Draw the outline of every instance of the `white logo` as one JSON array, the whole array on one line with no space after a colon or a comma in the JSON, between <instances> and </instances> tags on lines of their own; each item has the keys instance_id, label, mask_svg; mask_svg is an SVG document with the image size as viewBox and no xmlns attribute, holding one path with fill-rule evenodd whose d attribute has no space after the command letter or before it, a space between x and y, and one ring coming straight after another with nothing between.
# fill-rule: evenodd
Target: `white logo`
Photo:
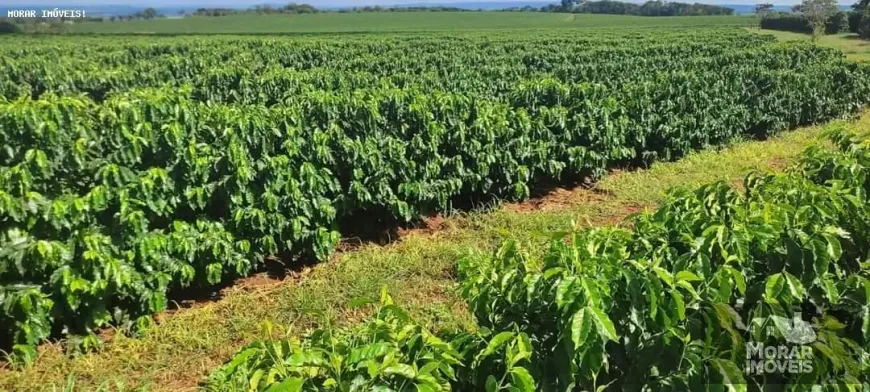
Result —
<instances>
[{"instance_id":1,"label":"white logo","mask_svg":"<svg viewBox=\"0 0 870 392\"><path fill-rule=\"evenodd\" d=\"M776 327L782 335L785 340L790 343L801 345L809 344L815 342L817 336L810 323L802 320L800 316L796 314L790 321L788 318L774 315L770 317Z\"/></svg>"},{"instance_id":2,"label":"white logo","mask_svg":"<svg viewBox=\"0 0 870 392\"><path fill-rule=\"evenodd\" d=\"M35 18L36 16L36 11L34 10L7 10L7 18Z\"/></svg>"},{"instance_id":3,"label":"white logo","mask_svg":"<svg viewBox=\"0 0 870 392\"><path fill-rule=\"evenodd\" d=\"M52 9L43 9L37 14L37 10L7 10L7 18L36 18L38 14L40 18L85 18L87 14L86 10L80 9L63 9L56 8Z\"/></svg>"},{"instance_id":4,"label":"white logo","mask_svg":"<svg viewBox=\"0 0 870 392\"><path fill-rule=\"evenodd\" d=\"M790 319L782 316L771 316L767 318L754 318L751 324L756 327L770 332L764 335L776 335L772 332L778 332L788 344L780 345L766 345L762 342L747 342L745 370L747 374L760 375L771 373L790 374L800 374L812 372L814 368L812 359L813 349L807 345L815 342L817 336L811 324L803 320L798 313Z\"/></svg>"}]
</instances>

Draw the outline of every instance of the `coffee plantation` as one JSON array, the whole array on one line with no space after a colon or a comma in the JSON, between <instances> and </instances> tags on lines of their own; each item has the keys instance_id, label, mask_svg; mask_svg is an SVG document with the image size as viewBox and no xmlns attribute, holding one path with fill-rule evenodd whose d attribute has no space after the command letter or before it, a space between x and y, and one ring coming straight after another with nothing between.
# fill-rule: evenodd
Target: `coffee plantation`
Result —
<instances>
[{"instance_id":1,"label":"coffee plantation","mask_svg":"<svg viewBox=\"0 0 870 392\"><path fill-rule=\"evenodd\" d=\"M0 333L17 358L34 358L36 345L50 337L69 336L86 348L99 345L96 330L112 325L141 329L169 305L168 291L191 287L207 287L258 270L266 258L325 260L333 252L342 232L354 222L407 222L470 200L489 198L524 199L540 184L601 176L612 165L644 165L746 137L765 137L787 129L855 113L870 99L870 66L847 61L840 52L800 43L777 43L771 38L734 29L543 30L519 36L510 32L276 37L17 37L0 39L0 278ZM637 306L606 294L596 301L534 309L558 320L546 341L529 346L522 335L511 335L511 350L542 350L540 344L555 344L574 322L583 332L593 323L605 333L577 335L596 344L588 360L569 349L570 367L607 357L607 342L626 335L627 324L609 325L603 316L611 310L628 311ZM687 310L714 293L668 275L629 275L613 268L600 276L676 287L648 309L650 319L668 326L654 343L670 349L686 336ZM817 287L800 274L784 271L772 285L771 298L794 303ZM829 268L848 250L837 230L788 235L796 245L831 248ZM617 379L624 369L602 370L593 373L553 377L553 387ZM629 234L604 232L579 239L605 247L623 245ZM727 264L693 273L704 283L713 279L724 293ZM582 288L582 273L566 270L540 281L570 280ZM738 205L738 196L717 187L711 198ZM515 377L543 381L541 371L522 366ZM496 328L522 325L509 318L491 321ZM662 369L661 378L669 372L689 384L691 377L673 369ZM500 365L508 373L530 353ZM829 216L845 208L839 198L826 211ZM713 262L693 259L680 261L680 267ZM514 289L545 290L517 281ZM725 240L715 229L702 238ZM751 250L740 248L729 254L743 257ZM824 188L810 188L826 201Z\"/></svg>"},{"instance_id":2,"label":"coffee plantation","mask_svg":"<svg viewBox=\"0 0 870 392\"><path fill-rule=\"evenodd\" d=\"M546 252L531 252L515 240L507 240L490 256L465 258L458 263L463 295L481 327L478 331L436 335L414 321L383 292L375 317L359 328L313 331L302 339L276 339L269 324L266 336L241 350L227 364L213 372L207 385L210 390L440 391L697 390L865 390L870 380L870 241L870 202L870 143L841 127L830 134L840 147L839 152L818 148L807 151L801 163L786 174L751 173L744 181L744 193L718 182L690 191L675 191L658 209L632 218L633 230L602 228L553 233ZM760 350L797 361L794 366L751 365ZM795 324L806 324L812 337L797 343L791 333L794 326L778 320L795 320Z\"/></svg>"}]
</instances>

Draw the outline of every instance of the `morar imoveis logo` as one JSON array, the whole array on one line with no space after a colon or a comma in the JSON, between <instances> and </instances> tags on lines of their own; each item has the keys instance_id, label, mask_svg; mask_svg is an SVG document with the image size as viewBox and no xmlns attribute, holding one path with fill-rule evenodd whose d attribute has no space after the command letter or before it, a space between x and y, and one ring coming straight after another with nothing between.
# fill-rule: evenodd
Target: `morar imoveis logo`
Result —
<instances>
[{"instance_id":1,"label":"morar imoveis logo","mask_svg":"<svg viewBox=\"0 0 870 392\"><path fill-rule=\"evenodd\" d=\"M746 351L746 373L758 375L773 373L788 374L810 373L814 370L812 358L813 350L810 344L816 341L817 336L811 324L801 318L799 313L790 318L774 315L762 318L754 318L751 324L763 329L773 328L780 333L785 341L790 344L778 345L767 345L763 342L747 342Z\"/></svg>"},{"instance_id":2,"label":"morar imoveis logo","mask_svg":"<svg viewBox=\"0 0 870 392\"><path fill-rule=\"evenodd\" d=\"M796 315L789 319L788 318L775 315L770 317L776 327L781 333L786 341L793 344L798 344L802 345L806 344L810 344L816 341L817 336L810 323L801 319L800 315Z\"/></svg>"}]
</instances>

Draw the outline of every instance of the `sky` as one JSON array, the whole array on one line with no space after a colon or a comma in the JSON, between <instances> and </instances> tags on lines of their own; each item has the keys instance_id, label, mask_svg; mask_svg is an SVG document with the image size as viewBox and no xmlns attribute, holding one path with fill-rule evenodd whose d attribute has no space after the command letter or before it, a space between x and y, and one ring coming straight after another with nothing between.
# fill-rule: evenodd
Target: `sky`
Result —
<instances>
[{"instance_id":1,"label":"sky","mask_svg":"<svg viewBox=\"0 0 870 392\"><path fill-rule=\"evenodd\" d=\"M340 4L344 5L365 4L371 4L375 3L382 4L434 3L441 4L456 2L522 2L522 0L306 0L182 0L41 0L0 0L0 5L25 5L35 7L58 7L62 5L120 5L166 7L191 6L203 6L224 7L228 6L241 7L267 3L274 4L282 4L292 2L311 4L315 6ZM754 4L766 1L758 0L675 0L686 2L701 2L711 4ZM765 0L777 5L790 5L797 4L801 0ZM545 0L528 0L529 3L535 3L558 2L558 0L549 1Z\"/></svg>"}]
</instances>

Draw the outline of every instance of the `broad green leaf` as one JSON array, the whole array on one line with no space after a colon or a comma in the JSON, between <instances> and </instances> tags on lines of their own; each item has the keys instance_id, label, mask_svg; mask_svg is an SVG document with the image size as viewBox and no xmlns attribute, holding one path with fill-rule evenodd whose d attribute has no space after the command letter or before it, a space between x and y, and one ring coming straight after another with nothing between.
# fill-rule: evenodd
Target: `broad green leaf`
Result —
<instances>
[{"instance_id":1,"label":"broad green leaf","mask_svg":"<svg viewBox=\"0 0 870 392\"><path fill-rule=\"evenodd\" d=\"M686 309L684 300L682 294L675 290L670 293L671 294L673 302L672 304L676 313L678 320L684 320L686 316L685 313L685 309Z\"/></svg>"},{"instance_id":2,"label":"broad green leaf","mask_svg":"<svg viewBox=\"0 0 870 392\"><path fill-rule=\"evenodd\" d=\"M426 375L431 373L442 365L440 362L436 361L432 361L427 363L419 369L417 373L420 374Z\"/></svg>"},{"instance_id":3,"label":"broad green leaf","mask_svg":"<svg viewBox=\"0 0 870 392\"><path fill-rule=\"evenodd\" d=\"M702 279L695 274L689 271L685 270L678 272L676 276L677 281L684 281L688 282L701 281Z\"/></svg>"},{"instance_id":4,"label":"broad green leaf","mask_svg":"<svg viewBox=\"0 0 870 392\"><path fill-rule=\"evenodd\" d=\"M786 272L782 273L786 278L787 286L792 297L798 300L803 299L806 293L804 287L798 278Z\"/></svg>"},{"instance_id":5,"label":"broad green leaf","mask_svg":"<svg viewBox=\"0 0 870 392\"><path fill-rule=\"evenodd\" d=\"M519 332L517 336L517 342L518 356L531 357L533 350L532 344L529 335L523 332Z\"/></svg>"},{"instance_id":6,"label":"broad green leaf","mask_svg":"<svg viewBox=\"0 0 870 392\"><path fill-rule=\"evenodd\" d=\"M571 331L571 336L575 347L579 348L583 346L588 336L589 331L591 330L592 322L585 314L585 309L581 309L576 312L572 318Z\"/></svg>"},{"instance_id":7,"label":"broad green leaf","mask_svg":"<svg viewBox=\"0 0 870 392\"><path fill-rule=\"evenodd\" d=\"M437 392L438 390L429 385L421 383L420 383L415 384L415 385L417 392Z\"/></svg>"},{"instance_id":8,"label":"broad green leaf","mask_svg":"<svg viewBox=\"0 0 870 392\"><path fill-rule=\"evenodd\" d=\"M489 356L493 354L499 350L505 343L514 337L514 332L501 332L492 338L485 349L480 355L480 358L484 358Z\"/></svg>"},{"instance_id":9,"label":"broad green leaf","mask_svg":"<svg viewBox=\"0 0 870 392\"><path fill-rule=\"evenodd\" d=\"M574 303L579 292L579 288L577 286L578 279L573 276L567 276L557 285L555 302L559 309L563 309L570 304Z\"/></svg>"},{"instance_id":10,"label":"broad green leaf","mask_svg":"<svg viewBox=\"0 0 870 392\"><path fill-rule=\"evenodd\" d=\"M785 280L780 272L769 276L766 281L765 286L765 296L770 300L777 300L781 292L785 287Z\"/></svg>"},{"instance_id":11,"label":"broad green leaf","mask_svg":"<svg viewBox=\"0 0 870 392\"><path fill-rule=\"evenodd\" d=\"M496 379L493 375L489 375L486 380L485 387L487 392L495 392L499 390L498 383Z\"/></svg>"},{"instance_id":12,"label":"broad green leaf","mask_svg":"<svg viewBox=\"0 0 870 392\"><path fill-rule=\"evenodd\" d=\"M669 272L665 270L660 267L653 267L653 272L663 281L672 288L674 287L674 276Z\"/></svg>"},{"instance_id":13,"label":"broad green leaf","mask_svg":"<svg viewBox=\"0 0 870 392\"><path fill-rule=\"evenodd\" d=\"M304 380L299 378L288 378L277 384L274 384L265 391L269 392L298 392L302 391Z\"/></svg>"},{"instance_id":14,"label":"broad green leaf","mask_svg":"<svg viewBox=\"0 0 870 392\"><path fill-rule=\"evenodd\" d=\"M586 306L584 314L587 316L591 316L597 327L599 334L605 340L611 340L616 341L618 338L614 325L607 315L604 312L597 308Z\"/></svg>"},{"instance_id":15,"label":"broad green leaf","mask_svg":"<svg viewBox=\"0 0 870 392\"><path fill-rule=\"evenodd\" d=\"M712 358L710 360L715 369L723 378L723 385L728 388L729 391L736 392L743 392L747 391L747 384L739 367L729 360L717 358Z\"/></svg>"},{"instance_id":16,"label":"broad green leaf","mask_svg":"<svg viewBox=\"0 0 870 392\"><path fill-rule=\"evenodd\" d=\"M822 234L826 240L827 244L827 252L831 259L835 261L840 259L842 255L842 248L839 240L834 236L830 234Z\"/></svg>"},{"instance_id":17,"label":"broad green leaf","mask_svg":"<svg viewBox=\"0 0 870 392\"><path fill-rule=\"evenodd\" d=\"M590 279L583 277L581 280L581 284L586 301L586 304L594 307L601 306L601 296L598 288L595 282Z\"/></svg>"},{"instance_id":18,"label":"broad green leaf","mask_svg":"<svg viewBox=\"0 0 870 392\"><path fill-rule=\"evenodd\" d=\"M839 290L834 282L827 276L820 279L821 285L826 299L833 305L839 304L840 294Z\"/></svg>"},{"instance_id":19,"label":"broad green leaf","mask_svg":"<svg viewBox=\"0 0 870 392\"><path fill-rule=\"evenodd\" d=\"M727 270L730 272L733 279L738 290L741 295L745 295L746 291L746 281L744 276L737 270L729 266L726 266Z\"/></svg>"},{"instance_id":20,"label":"broad green leaf","mask_svg":"<svg viewBox=\"0 0 870 392\"><path fill-rule=\"evenodd\" d=\"M527 369L520 367L515 367L510 370L512 383L514 387L518 388L519 391L531 392L535 392L535 381Z\"/></svg>"},{"instance_id":21,"label":"broad green leaf","mask_svg":"<svg viewBox=\"0 0 870 392\"><path fill-rule=\"evenodd\" d=\"M264 375L265 373L263 369L257 369L252 375L249 380L249 391L252 392L259 390L259 384L260 380Z\"/></svg>"}]
</instances>

